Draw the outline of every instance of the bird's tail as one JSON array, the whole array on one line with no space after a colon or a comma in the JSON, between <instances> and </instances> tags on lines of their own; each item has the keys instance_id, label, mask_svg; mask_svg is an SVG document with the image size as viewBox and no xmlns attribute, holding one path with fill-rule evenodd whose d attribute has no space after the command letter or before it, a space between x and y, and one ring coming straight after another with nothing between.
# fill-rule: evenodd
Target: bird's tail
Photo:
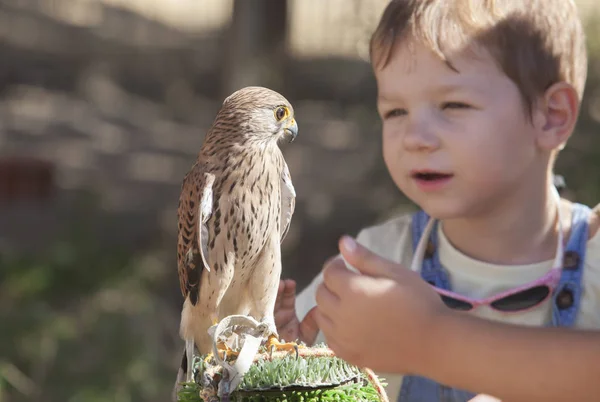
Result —
<instances>
[{"instance_id":1,"label":"bird's tail","mask_svg":"<svg viewBox=\"0 0 600 402\"><path fill-rule=\"evenodd\" d=\"M178 402L178 392L181 390L182 386L181 384L185 382L187 377L187 369L188 365L187 358L186 349L184 346L183 350L183 354L180 366L178 370L176 381L173 388L172 395L172 402Z\"/></svg>"}]
</instances>

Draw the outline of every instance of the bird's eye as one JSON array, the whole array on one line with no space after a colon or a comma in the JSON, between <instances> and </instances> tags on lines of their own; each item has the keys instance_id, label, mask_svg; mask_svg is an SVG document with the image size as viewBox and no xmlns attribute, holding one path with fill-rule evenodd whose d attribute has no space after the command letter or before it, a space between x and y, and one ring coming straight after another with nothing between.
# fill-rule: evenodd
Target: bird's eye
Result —
<instances>
[{"instance_id":1,"label":"bird's eye","mask_svg":"<svg viewBox=\"0 0 600 402\"><path fill-rule=\"evenodd\" d=\"M283 106L280 106L276 108L275 112L275 116L278 121L280 121L287 117L288 113L289 113L287 107Z\"/></svg>"}]
</instances>

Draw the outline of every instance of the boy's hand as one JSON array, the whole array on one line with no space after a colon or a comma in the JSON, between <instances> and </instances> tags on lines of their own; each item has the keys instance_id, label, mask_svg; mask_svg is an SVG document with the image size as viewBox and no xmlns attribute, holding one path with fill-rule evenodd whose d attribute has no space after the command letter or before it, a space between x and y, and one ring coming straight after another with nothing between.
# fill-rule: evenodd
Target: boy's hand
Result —
<instances>
[{"instance_id":1,"label":"boy's hand","mask_svg":"<svg viewBox=\"0 0 600 402\"><path fill-rule=\"evenodd\" d=\"M297 316L295 308L296 282L290 279L280 281L275 307L275 321L279 334L280 338L284 339L289 342L298 340L305 343L309 346L313 344L318 334L319 328L315 320L315 316L316 308L311 309L301 323Z\"/></svg>"},{"instance_id":2,"label":"boy's hand","mask_svg":"<svg viewBox=\"0 0 600 402\"><path fill-rule=\"evenodd\" d=\"M343 237L338 245L345 260L363 274L358 274L349 270L340 257L330 262L324 267L324 281L319 287L316 294L317 308L316 320L327 339L328 346L340 357L358 366L371 368L377 371L419 374L419 368L427 364L427 355L431 343L430 338L435 334L437 318L448 310L434 290L417 274L390 261L377 256L348 237Z\"/></svg>"}]
</instances>

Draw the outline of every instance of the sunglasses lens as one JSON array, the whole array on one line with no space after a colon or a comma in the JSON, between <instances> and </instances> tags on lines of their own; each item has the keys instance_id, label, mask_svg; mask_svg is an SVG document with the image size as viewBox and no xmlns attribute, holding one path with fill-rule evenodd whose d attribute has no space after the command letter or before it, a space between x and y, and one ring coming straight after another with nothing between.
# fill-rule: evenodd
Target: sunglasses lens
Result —
<instances>
[{"instance_id":1,"label":"sunglasses lens","mask_svg":"<svg viewBox=\"0 0 600 402\"><path fill-rule=\"evenodd\" d=\"M444 295L440 295L441 298L445 305L454 310L467 311L471 310L473 307L471 303L457 299L452 298Z\"/></svg>"},{"instance_id":2,"label":"sunglasses lens","mask_svg":"<svg viewBox=\"0 0 600 402\"><path fill-rule=\"evenodd\" d=\"M531 288L490 303L492 307L500 311L510 312L515 311L524 310L535 306L547 298L550 292L549 287L544 285Z\"/></svg>"}]
</instances>

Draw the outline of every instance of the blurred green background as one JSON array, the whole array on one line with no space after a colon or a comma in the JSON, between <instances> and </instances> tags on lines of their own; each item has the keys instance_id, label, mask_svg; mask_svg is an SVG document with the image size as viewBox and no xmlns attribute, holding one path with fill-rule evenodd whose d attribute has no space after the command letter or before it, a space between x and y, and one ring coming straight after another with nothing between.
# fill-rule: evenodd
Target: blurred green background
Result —
<instances>
[{"instance_id":1,"label":"blurred green background","mask_svg":"<svg viewBox=\"0 0 600 402\"><path fill-rule=\"evenodd\" d=\"M225 95L244 85L265 85L282 92L294 105L301 132L296 142L283 148L298 194L296 212L284 248L284 276L296 278L301 289L317 273L325 259L335 253L337 238L411 206L392 184L380 158L380 126L375 108L375 85L367 59L367 39L387 1L376 0L0 0L0 402L34 401L87 402L167 401L183 347L178 335L181 300L175 262L175 213L181 180L195 159L204 135ZM592 0L580 3L586 22L590 55L588 84L577 132L558 160L557 172L565 177L571 198L594 206L600 199L600 21Z\"/></svg>"}]
</instances>

